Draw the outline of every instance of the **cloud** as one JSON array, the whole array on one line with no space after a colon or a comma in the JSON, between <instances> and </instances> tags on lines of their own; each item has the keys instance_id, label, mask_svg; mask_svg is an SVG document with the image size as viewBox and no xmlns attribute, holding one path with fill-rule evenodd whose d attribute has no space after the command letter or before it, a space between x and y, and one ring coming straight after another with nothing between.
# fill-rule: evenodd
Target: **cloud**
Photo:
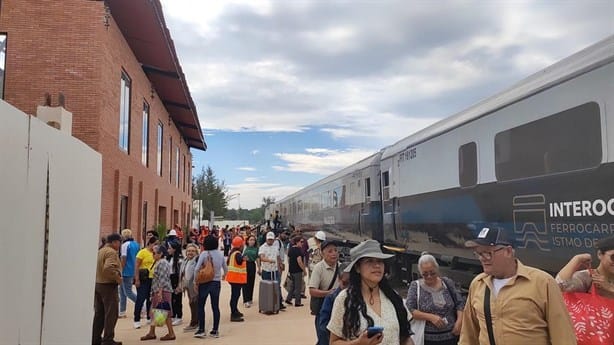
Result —
<instances>
[{"instance_id":1,"label":"cloud","mask_svg":"<svg viewBox=\"0 0 614 345\"><path fill-rule=\"evenodd\" d=\"M258 170L257 169L253 167L249 167L249 166L247 167L238 167L237 170L246 171L250 171L250 172Z\"/></svg>"},{"instance_id":2,"label":"cloud","mask_svg":"<svg viewBox=\"0 0 614 345\"><path fill-rule=\"evenodd\" d=\"M260 151L256 149L254 150L252 150L251 153L252 155L256 155L259 154Z\"/></svg>"},{"instance_id":3,"label":"cloud","mask_svg":"<svg viewBox=\"0 0 614 345\"><path fill-rule=\"evenodd\" d=\"M238 203L240 200L241 208L250 209L261 207L263 197L273 197L277 200L280 200L284 197L297 191L302 188L302 186L290 185L285 185L274 183L241 183L239 184L232 184L227 186L230 194L241 194L238 198L231 200L229 207L232 208L238 208Z\"/></svg>"},{"instance_id":4,"label":"cloud","mask_svg":"<svg viewBox=\"0 0 614 345\"><path fill-rule=\"evenodd\" d=\"M261 178L257 177L248 177L243 180L246 182L257 182L261 180Z\"/></svg>"},{"instance_id":5,"label":"cloud","mask_svg":"<svg viewBox=\"0 0 614 345\"><path fill-rule=\"evenodd\" d=\"M414 3L409 7L405 1L367 2L297 2L263 1L196 2L188 0L163 0L165 11L189 85L206 130L241 132L303 132L309 129L321 128L335 138L379 138L393 142L439 119L452 115L562 58L611 33L614 28L611 22L614 3L605 1L561 2L476 2ZM385 120L374 126L380 117ZM444 26L440 18L446 18Z\"/></svg>"},{"instance_id":6,"label":"cloud","mask_svg":"<svg viewBox=\"0 0 614 345\"><path fill-rule=\"evenodd\" d=\"M319 148L307 148L305 153L277 153L274 155L286 163L283 165L274 165L273 169L279 171L301 172L306 173L322 175L329 175L358 161L374 153L374 152L360 149L338 150Z\"/></svg>"}]
</instances>

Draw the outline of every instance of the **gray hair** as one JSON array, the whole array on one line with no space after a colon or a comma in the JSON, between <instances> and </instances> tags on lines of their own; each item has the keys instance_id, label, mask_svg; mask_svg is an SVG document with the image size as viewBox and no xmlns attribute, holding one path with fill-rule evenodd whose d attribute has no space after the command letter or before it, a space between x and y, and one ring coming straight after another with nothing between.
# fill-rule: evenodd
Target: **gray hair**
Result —
<instances>
[{"instance_id":1,"label":"gray hair","mask_svg":"<svg viewBox=\"0 0 614 345\"><path fill-rule=\"evenodd\" d=\"M193 243L190 243L186 245L186 251L188 247L189 248L192 248L196 249L197 254L198 254L200 250L199 251L199 246L197 246L197 245Z\"/></svg>"},{"instance_id":2,"label":"gray hair","mask_svg":"<svg viewBox=\"0 0 614 345\"><path fill-rule=\"evenodd\" d=\"M428 263L432 263L437 271L439 270L439 265L434 257L426 252L423 252L418 261L418 268L420 273L422 273L422 265Z\"/></svg>"}]
</instances>

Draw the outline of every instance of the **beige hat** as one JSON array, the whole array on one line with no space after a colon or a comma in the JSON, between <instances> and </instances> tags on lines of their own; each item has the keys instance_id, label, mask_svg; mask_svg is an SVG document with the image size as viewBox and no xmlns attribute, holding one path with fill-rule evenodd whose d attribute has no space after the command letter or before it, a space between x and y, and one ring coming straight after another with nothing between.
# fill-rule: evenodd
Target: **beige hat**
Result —
<instances>
[{"instance_id":1,"label":"beige hat","mask_svg":"<svg viewBox=\"0 0 614 345\"><path fill-rule=\"evenodd\" d=\"M384 254L381 250L379 242L375 240L367 240L350 249L350 255L351 261L344 271L347 272L351 272L352 267L361 259L366 257L373 258L384 259L388 259L394 256L393 254Z\"/></svg>"}]
</instances>

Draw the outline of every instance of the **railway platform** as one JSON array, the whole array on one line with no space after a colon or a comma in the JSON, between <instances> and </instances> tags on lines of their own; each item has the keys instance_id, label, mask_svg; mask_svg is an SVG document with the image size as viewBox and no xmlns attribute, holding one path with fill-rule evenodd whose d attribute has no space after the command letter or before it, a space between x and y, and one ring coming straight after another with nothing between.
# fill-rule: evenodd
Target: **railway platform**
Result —
<instances>
[{"instance_id":1,"label":"railway platform","mask_svg":"<svg viewBox=\"0 0 614 345\"><path fill-rule=\"evenodd\" d=\"M194 331L183 332L183 328L189 324L190 312L186 297L184 295L183 310L183 324L174 327L177 338L173 341L160 341L159 338L167 333L166 326L156 328L157 340L141 341L140 337L148 333L149 327L142 318L142 327L134 330L132 317L134 304L128 301L127 317L118 320L115 330L116 334L115 339L123 342L124 345L169 344L194 345L199 344L240 345L248 344L255 345L312 345L316 343L314 323L314 316L310 315L308 299L303 301L304 306L300 307L289 306L278 314L270 315L261 314L258 310L258 288L260 279L257 275L255 285L253 306L249 308L243 307L242 296L239 302L239 308L244 315L245 322L230 322L230 285L226 282L222 282L220 301L221 320L219 329L220 337L216 338L207 337L203 339L193 338ZM211 330L213 319L208 300L205 309L205 329L207 334ZM282 291L283 296L287 294Z\"/></svg>"}]
</instances>

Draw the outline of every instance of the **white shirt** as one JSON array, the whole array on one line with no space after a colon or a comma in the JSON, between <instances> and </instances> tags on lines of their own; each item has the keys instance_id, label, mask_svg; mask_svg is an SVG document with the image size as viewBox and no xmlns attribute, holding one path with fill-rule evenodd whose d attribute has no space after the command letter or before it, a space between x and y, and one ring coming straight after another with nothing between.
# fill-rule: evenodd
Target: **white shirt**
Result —
<instances>
[{"instance_id":1,"label":"white shirt","mask_svg":"<svg viewBox=\"0 0 614 345\"><path fill-rule=\"evenodd\" d=\"M371 308L367 302L367 315L371 317L374 322L374 326L381 326L384 330L381 345L396 345L400 344L399 330L400 331L396 312L392 303L380 289L381 316L377 315ZM343 289L338 295L334 302L330 320L327 326L328 330L343 339L350 340L357 338L357 334L349 339L343 338L343 317L346 312L344 303L347 295L347 289ZM358 336L367 329L367 320L359 313L360 325L358 329Z\"/></svg>"},{"instance_id":2,"label":"white shirt","mask_svg":"<svg viewBox=\"0 0 614 345\"><path fill-rule=\"evenodd\" d=\"M264 255L268 260L274 260L274 262L261 262L261 267L263 271L270 271L268 272L278 271L277 258L280 254L279 245L276 240L273 245L269 245L265 243L259 247L258 256Z\"/></svg>"},{"instance_id":3,"label":"white shirt","mask_svg":"<svg viewBox=\"0 0 614 345\"><path fill-rule=\"evenodd\" d=\"M498 279L497 279L493 277L492 281L493 283L493 287L494 291L493 292L495 297L497 296L501 288L507 284L512 278Z\"/></svg>"}]
</instances>

